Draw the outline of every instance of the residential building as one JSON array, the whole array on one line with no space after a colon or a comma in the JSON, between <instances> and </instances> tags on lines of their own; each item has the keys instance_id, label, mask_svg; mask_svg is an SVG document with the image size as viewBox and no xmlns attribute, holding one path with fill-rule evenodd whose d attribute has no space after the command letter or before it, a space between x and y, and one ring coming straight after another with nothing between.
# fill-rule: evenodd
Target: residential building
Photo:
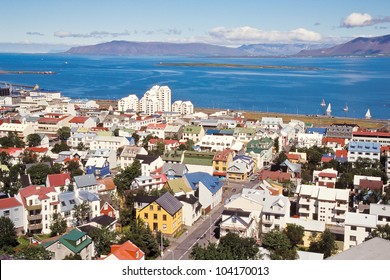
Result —
<instances>
[{"instance_id":1,"label":"residential building","mask_svg":"<svg viewBox=\"0 0 390 280\"><path fill-rule=\"evenodd\" d=\"M261 128L269 129L274 130L280 130L282 127L283 123L283 119L281 118L266 117L262 117L260 124L259 124Z\"/></svg>"},{"instance_id":2,"label":"residential building","mask_svg":"<svg viewBox=\"0 0 390 280\"><path fill-rule=\"evenodd\" d=\"M303 227L304 231L304 235L302 239L303 243L301 245L307 248L309 247L313 237L313 235L318 235L322 234L325 230L326 226L325 222L321 221L311 220L306 220L298 218L291 217L286 220L287 226L291 224Z\"/></svg>"},{"instance_id":3,"label":"residential building","mask_svg":"<svg viewBox=\"0 0 390 280\"><path fill-rule=\"evenodd\" d=\"M144 260L145 258L145 253L139 248L129 240L121 244L117 244L111 245L110 253L105 257L102 257L101 260Z\"/></svg>"},{"instance_id":4,"label":"residential building","mask_svg":"<svg viewBox=\"0 0 390 280\"><path fill-rule=\"evenodd\" d=\"M90 129L88 128L96 127L97 123L96 123L95 119L94 119L90 117L89 117L78 116L74 117L68 121L70 129L71 128L85 128Z\"/></svg>"},{"instance_id":5,"label":"residential building","mask_svg":"<svg viewBox=\"0 0 390 280\"><path fill-rule=\"evenodd\" d=\"M390 224L390 205L380 204L371 203L370 206L369 213L376 216L377 225L379 225L383 226L387 224Z\"/></svg>"},{"instance_id":6,"label":"residential building","mask_svg":"<svg viewBox=\"0 0 390 280\"><path fill-rule=\"evenodd\" d=\"M318 186L325 186L329 188L335 188L336 183L337 179L338 171L331 168L330 169L318 170L314 170L313 173L313 183L314 183Z\"/></svg>"},{"instance_id":7,"label":"residential building","mask_svg":"<svg viewBox=\"0 0 390 280\"><path fill-rule=\"evenodd\" d=\"M96 136L94 140L90 143L90 148L91 150L104 149L108 149L116 151L119 148L128 145L130 145L130 141L126 137L106 136Z\"/></svg>"},{"instance_id":8,"label":"residential building","mask_svg":"<svg viewBox=\"0 0 390 280\"><path fill-rule=\"evenodd\" d=\"M149 124L146 128L146 133L150 134L154 137L157 137L161 139L165 139L165 130L167 126L167 124L157 123L155 124Z\"/></svg>"},{"instance_id":9,"label":"residential building","mask_svg":"<svg viewBox=\"0 0 390 280\"><path fill-rule=\"evenodd\" d=\"M125 146L124 146L122 151L120 155L120 167L123 169L131 165L138 154L141 155L148 155L148 152L142 147L140 147L127 145Z\"/></svg>"},{"instance_id":10,"label":"residential building","mask_svg":"<svg viewBox=\"0 0 390 280\"><path fill-rule=\"evenodd\" d=\"M350 162L354 163L359 158L379 161L380 159L380 144L375 142L360 142L350 141L348 144L348 162Z\"/></svg>"},{"instance_id":11,"label":"residential building","mask_svg":"<svg viewBox=\"0 0 390 280\"><path fill-rule=\"evenodd\" d=\"M84 260L92 260L95 254L94 242L92 240L86 233L76 228L68 233L63 235L59 238L44 244L43 245L48 251L52 252L52 259L59 260L63 260L67 256L74 255L78 255Z\"/></svg>"},{"instance_id":12,"label":"residential building","mask_svg":"<svg viewBox=\"0 0 390 280\"><path fill-rule=\"evenodd\" d=\"M9 197L11 198L6 198L0 199L0 217L5 217L10 219L13 223L16 230L18 234L20 234L24 233L24 217L23 213L24 211L22 203L19 201L14 197Z\"/></svg>"},{"instance_id":13,"label":"residential building","mask_svg":"<svg viewBox=\"0 0 390 280\"><path fill-rule=\"evenodd\" d=\"M237 127L234 130L233 136L234 136L236 140L240 142L247 143L253 139L255 139L254 138L256 134L256 130L255 128Z\"/></svg>"},{"instance_id":14,"label":"residential building","mask_svg":"<svg viewBox=\"0 0 390 280\"><path fill-rule=\"evenodd\" d=\"M107 159L102 157L93 157L89 158L85 165L86 170L86 174L92 174L96 176L94 177L98 177L103 178L110 175L110 165Z\"/></svg>"},{"instance_id":15,"label":"residential building","mask_svg":"<svg viewBox=\"0 0 390 280\"><path fill-rule=\"evenodd\" d=\"M301 148L309 148L313 146L321 146L323 141L323 134L319 133L298 133L297 136L297 146Z\"/></svg>"},{"instance_id":16,"label":"residential building","mask_svg":"<svg viewBox=\"0 0 390 280\"><path fill-rule=\"evenodd\" d=\"M141 176L148 176L153 172L154 172L162 167L164 163L160 156L151 156L147 155L137 154L135 158L136 159L140 161L141 165Z\"/></svg>"},{"instance_id":17,"label":"residential building","mask_svg":"<svg viewBox=\"0 0 390 280\"><path fill-rule=\"evenodd\" d=\"M316 220L325 222L327 224L335 224L333 225L343 224L345 221L346 214L348 210L349 196L349 190L345 189L334 189L320 186L306 185L298 185L296 189L296 193L298 200L298 211L300 218L310 220Z\"/></svg>"},{"instance_id":18,"label":"residential building","mask_svg":"<svg viewBox=\"0 0 390 280\"><path fill-rule=\"evenodd\" d=\"M183 140L190 140L194 142L194 143L198 143L205 135L205 131L202 126L198 126L190 125L189 126L185 126L183 130Z\"/></svg>"},{"instance_id":19,"label":"residential building","mask_svg":"<svg viewBox=\"0 0 390 280\"><path fill-rule=\"evenodd\" d=\"M326 131L326 137L337 138L352 139L353 133L357 131L359 128L359 126L355 124L349 124L345 123L343 124L333 124L328 127Z\"/></svg>"},{"instance_id":20,"label":"residential building","mask_svg":"<svg viewBox=\"0 0 390 280\"><path fill-rule=\"evenodd\" d=\"M60 193L61 189L65 189L71 184L71 180L70 173L62 173L60 174L48 174L47 176L46 183L46 187L53 187L55 188L58 193L59 191Z\"/></svg>"},{"instance_id":21,"label":"residential building","mask_svg":"<svg viewBox=\"0 0 390 280\"><path fill-rule=\"evenodd\" d=\"M163 139L168 139L166 138L173 139L177 139L175 140L182 139L183 133L183 128L185 128L181 125L178 125L168 124L165 129L164 134L164 135Z\"/></svg>"},{"instance_id":22,"label":"residential building","mask_svg":"<svg viewBox=\"0 0 390 280\"><path fill-rule=\"evenodd\" d=\"M234 153L231 149L225 149L221 151L217 151L214 155L213 160L213 176L217 176L219 177L226 178L227 175L227 171L229 164L233 159Z\"/></svg>"},{"instance_id":23,"label":"residential building","mask_svg":"<svg viewBox=\"0 0 390 280\"><path fill-rule=\"evenodd\" d=\"M137 112L139 109L139 101L138 97L134 94L130 94L129 96L122 98L118 101L118 111L124 112L129 110Z\"/></svg>"},{"instance_id":24,"label":"residential building","mask_svg":"<svg viewBox=\"0 0 390 280\"><path fill-rule=\"evenodd\" d=\"M18 137L26 141L29 134L31 134L35 133L35 130L32 125L27 124L11 123L4 123L0 124L0 138L8 136L9 133L12 132L16 133Z\"/></svg>"},{"instance_id":25,"label":"residential building","mask_svg":"<svg viewBox=\"0 0 390 280\"><path fill-rule=\"evenodd\" d=\"M185 151L183 155L183 158L182 163L186 165L188 169L189 172L206 172L211 175L213 174L213 162L214 154L216 153L207 152Z\"/></svg>"},{"instance_id":26,"label":"residential building","mask_svg":"<svg viewBox=\"0 0 390 280\"><path fill-rule=\"evenodd\" d=\"M96 193L98 192L98 184L96 178L94 174L88 174L84 175L76 176L74 177L75 189L78 190L83 190L90 191Z\"/></svg>"},{"instance_id":27,"label":"residential building","mask_svg":"<svg viewBox=\"0 0 390 280\"><path fill-rule=\"evenodd\" d=\"M154 232L161 231L165 235L170 236L174 236L182 227L182 210L183 206L181 202L176 198L168 192L165 192L162 196L158 197L154 197L136 196L135 199L136 216L142 219L149 228Z\"/></svg>"},{"instance_id":28,"label":"residential building","mask_svg":"<svg viewBox=\"0 0 390 280\"><path fill-rule=\"evenodd\" d=\"M184 176L187 181L195 192L195 196L199 198L199 202L201 203L203 211L206 213L210 212L213 209L222 201L222 183L218 177L212 176L205 172L196 172L192 173L188 173Z\"/></svg>"},{"instance_id":29,"label":"residential building","mask_svg":"<svg viewBox=\"0 0 390 280\"><path fill-rule=\"evenodd\" d=\"M156 85L146 92L139 102L139 109L145 113L145 114L149 115L153 114L157 112L171 111L171 89L167 86L160 86Z\"/></svg>"},{"instance_id":30,"label":"residential building","mask_svg":"<svg viewBox=\"0 0 390 280\"><path fill-rule=\"evenodd\" d=\"M58 198L59 202L58 213L60 213L62 217L66 220L67 226L67 227L71 227L76 225L76 222L73 216L75 212L74 207L79 205L82 203L78 197L77 196L75 192L71 191L67 191L59 193Z\"/></svg>"},{"instance_id":31,"label":"residential building","mask_svg":"<svg viewBox=\"0 0 390 280\"><path fill-rule=\"evenodd\" d=\"M178 140L167 140L159 139L153 138L155 139L150 139L148 143L148 150L150 151L155 149L156 147L157 149L157 144L160 143L164 144L164 150L168 152L179 148L180 144Z\"/></svg>"},{"instance_id":32,"label":"residential building","mask_svg":"<svg viewBox=\"0 0 390 280\"><path fill-rule=\"evenodd\" d=\"M224 209L222 213L222 220L220 226L220 236L223 237L229 233L233 233L237 234L241 237L249 237L258 238L258 225L256 225L256 221L253 217L249 211L244 211L240 209L236 209L232 210L228 209Z\"/></svg>"},{"instance_id":33,"label":"residential building","mask_svg":"<svg viewBox=\"0 0 390 280\"><path fill-rule=\"evenodd\" d=\"M206 135L195 145L199 146L199 147L201 151L211 152L222 151L222 150L232 148L232 147L235 142L235 138L232 136L226 136L210 135Z\"/></svg>"},{"instance_id":34,"label":"residential building","mask_svg":"<svg viewBox=\"0 0 390 280\"><path fill-rule=\"evenodd\" d=\"M178 112L182 115L188 115L193 114L194 110L194 107L191 101L187 101L177 100L179 101L175 101L172 105L172 111L174 112Z\"/></svg>"},{"instance_id":35,"label":"residential building","mask_svg":"<svg viewBox=\"0 0 390 280\"><path fill-rule=\"evenodd\" d=\"M359 213L347 212L346 214L344 230L344 251L350 248L358 245L364 242L366 238L370 235L371 231L377 227L377 215Z\"/></svg>"},{"instance_id":36,"label":"residential building","mask_svg":"<svg viewBox=\"0 0 390 280\"><path fill-rule=\"evenodd\" d=\"M286 197L281 195L277 196L271 196L266 199L264 203L261 215L262 233L267 233L274 229L284 229L290 216L290 200Z\"/></svg>"},{"instance_id":37,"label":"residential building","mask_svg":"<svg viewBox=\"0 0 390 280\"><path fill-rule=\"evenodd\" d=\"M380 132L360 131L355 131L357 132L353 132L353 134L352 141L357 142L371 142L380 144L380 146L382 146L386 147L390 146L390 132Z\"/></svg>"},{"instance_id":38,"label":"residential building","mask_svg":"<svg viewBox=\"0 0 390 280\"><path fill-rule=\"evenodd\" d=\"M167 180L166 176L163 174L157 174L159 175L142 176L135 178L130 187L132 189L141 189L147 192L149 192L153 190L161 190L165 184Z\"/></svg>"},{"instance_id":39,"label":"residential building","mask_svg":"<svg viewBox=\"0 0 390 280\"><path fill-rule=\"evenodd\" d=\"M190 193L186 193L175 197L182 203L183 207L183 211L182 215L183 219L183 224L187 226L191 226L201 217L202 213L202 206L197 197Z\"/></svg>"},{"instance_id":40,"label":"residential building","mask_svg":"<svg viewBox=\"0 0 390 280\"><path fill-rule=\"evenodd\" d=\"M177 179L177 178L181 178L186 174L188 173L188 169L186 165L185 164L177 163L164 163L164 164L162 168L162 174L165 174L168 180Z\"/></svg>"},{"instance_id":41,"label":"residential building","mask_svg":"<svg viewBox=\"0 0 390 280\"><path fill-rule=\"evenodd\" d=\"M230 162L228 166L227 173L227 178L228 180L239 181L245 181L248 177L252 175L255 168L255 164L253 159L252 158L248 156L241 155L233 158L233 161Z\"/></svg>"}]
</instances>

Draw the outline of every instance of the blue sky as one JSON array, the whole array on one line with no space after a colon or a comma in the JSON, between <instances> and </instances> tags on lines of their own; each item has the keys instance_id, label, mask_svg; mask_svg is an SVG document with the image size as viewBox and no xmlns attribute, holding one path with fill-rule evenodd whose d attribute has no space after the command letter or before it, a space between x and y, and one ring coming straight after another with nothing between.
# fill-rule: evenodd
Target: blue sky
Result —
<instances>
[{"instance_id":1,"label":"blue sky","mask_svg":"<svg viewBox=\"0 0 390 280\"><path fill-rule=\"evenodd\" d=\"M211 0L207 1L197 0L107 0L1 0L0 43L88 45L115 40L143 41L192 42L202 42L233 46L256 43L284 43L307 42L315 43L330 42L343 42L358 36L378 36L390 33L390 1L386 0L371 1L333 0L320 1L308 0L274 0L270 1L252 0Z\"/></svg>"}]
</instances>

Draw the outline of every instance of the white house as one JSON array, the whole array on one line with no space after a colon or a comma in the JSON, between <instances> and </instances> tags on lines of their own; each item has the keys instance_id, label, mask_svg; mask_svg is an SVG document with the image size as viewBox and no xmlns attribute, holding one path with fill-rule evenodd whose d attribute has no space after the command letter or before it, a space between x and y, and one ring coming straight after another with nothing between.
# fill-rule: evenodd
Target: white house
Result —
<instances>
[{"instance_id":1,"label":"white house","mask_svg":"<svg viewBox=\"0 0 390 280\"><path fill-rule=\"evenodd\" d=\"M345 221L344 242L344 251L350 248L358 245L364 242L366 238L370 235L371 231L377 227L377 215L359 213L347 212Z\"/></svg>"},{"instance_id":2,"label":"white house","mask_svg":"<svg viewBox=\"0 0 390 280\"><path fill-rule=\"evenodd\" d=\"M35 133L35 131L32 125L28 124L8 123L4 123L0 124L0 138L8 136L8 133L13 132L17 133L18 137L22 138L25 142L26 140L28 135L31 134Z\"/></svg>"},{"instance_id":3,"label":"white house","mask_svg":"<svg viewBox=\"0 0 390 280\"><path fill-rule=\"evenodd\" d=\"M329 188L334 188L336 184L337 179L338 171L331 168L327 169L321 170L314 170L313 173L313 182L318 186L325 186Z\"/></svg>"},{"instance_id":4,"label":"white house","mask_svg":"<svg viewBox=\"0 0 390 280\"><path fill-rule=\"evenodd\" d=\"M107 136L96 136L94 140L90 143L90 148L91 150L104 149L108 149L116 151L119 148L123 146L128 145L130 144L129 140L125 137Z\"/></svg>"},{"instance_id":5,"label":"white house","mask_svg":"<svg viewBox=\"0 0 390 280\"><path fill-rule=\"evenodd\" d=\"M193 114L194 110L194 107L191 101L187 101L177 100L179 101L175 101L172 105L172 111L180 113L182 115L186 115Z\"/></svg>"},{"instance_id":6,"label":"white house","mask_svg":"<svg viewBox=\"0 0 390 280\"><path fill-rule=\"evenodd\" d=\"M323 134L319 133L298 133L297 136L297 146L302 148L304 147L309 148L313 146L321 146L322 144Z\"/></svg>"},{"instance_id":7,"label":"white house","mask_svg":"<svg viewBox=\"0 0 390 280\"><path fill-rule=\"evenodd\" d=\"M178 196L174 196L183 204L182 212L183 224L187 226L191 226L201 217L202 213L202 206L198 199L194 195L190 193L186 193Z\"/></svg>"},{"instance_id":8,"label":"white house","mask_svg":"<svg viewBox=\"0 0 390 280\"><path fill-rule=\"evenodd\" d=\"M20 233L23 231L24 227L24 217L23 212L24 212L22 203L15 198L16 197L12 197L10 198L6 198L0 199L0 217L6 217L10 219L13 223L16 230Z\"/></svg>"},{"instance_id":9,"label":"white house","mask_svg":"<svg viewBox=\"0 0 390 280\"><path fill-rule=\"evenodd\" d=\"M380 160L380 151L381 147L380 143L372 142L360 142L350 141L348 144L348 162L355 162L359 158L373 160Z\"/></svg>"},{"instance_id":10,"label":"white house","mask_svg":"<svg viewBox=\"0 0 390 280\"><path fill-rule=\"evenodd\" d=\"M274 229L284 229L290 216L290 202L288 198L281 195L277 196L272 196L268 197L264 203L264 206L261 213L262 231L264 234Z\"/></svg>"},{"instance_id":11,"label":"white house","mask_svg":"<svg viewBox=\"0 0 390 280\"><path fill-rule=\"evenodd\" d=\"M258 234L258 225L256 224L256 220L249 211L244 211L240 209L224 209L222 213L222 220L220 226L220 236L222 237L230 233L235 233L242 237L250 237L257 238Z\"/></svg>"},{"instance_id":12,"label":"white house","mask_svg":"<svg viewBox=\"0 0 390 280\"><path fill-rule=\"evenodd\" d=\"M139 101L138 97L134 94L130 94L129 96L122 98L118 101L118 111L120 111L124 112L128 110L138 111L139 107Z\"/></svg>"},{"instance_id":13,"label":"white house","mask_svg":"<svg viewBox=\"0 0 390 280\"><path fill-rule=\"evenodd\" d=\"M131 165L134 161L135 158L137 154L142 155L148 155L148 152L142 147L132 146L126 145L123 149L120 155L120 165L122 169L126 168L126 167Z\"/></svg>"}]
</instances>

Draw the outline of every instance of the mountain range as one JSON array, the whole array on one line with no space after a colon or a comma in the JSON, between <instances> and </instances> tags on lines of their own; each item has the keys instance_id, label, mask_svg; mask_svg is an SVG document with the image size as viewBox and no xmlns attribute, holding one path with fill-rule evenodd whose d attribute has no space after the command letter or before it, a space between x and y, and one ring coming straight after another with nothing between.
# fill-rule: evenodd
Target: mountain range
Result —
<instances>
[{"instance_id":1,"label":"mountain range","mask_svg":"<svg viewBox=\"0 0 390 280\"><path fill-rule=\"evenodd\" d=\"M65 52L70 54L93 55L107 55L140 56L221 56L229 57L240 56L250 57L251 56L348 56L367 56L390 55L390 35L376 37L368 38L359 37L343 44L336 45L324 44L259 44L243 45L235 48L201 43L177 43L155 42L144 42L114 41L93 45L74 47Z\"/></svg>"}]
</instances>

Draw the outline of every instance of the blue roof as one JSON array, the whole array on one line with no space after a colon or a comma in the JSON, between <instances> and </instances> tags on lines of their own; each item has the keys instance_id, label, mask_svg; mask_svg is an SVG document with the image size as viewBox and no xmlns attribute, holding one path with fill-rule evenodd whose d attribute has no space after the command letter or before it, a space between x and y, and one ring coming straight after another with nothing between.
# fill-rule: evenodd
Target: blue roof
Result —
<instances>
[{"instance_id":1,"label":"blue roof","mask_svg":"<svg viewBox=\"0 0 390 280\"><path fill-rule=\"evenodd\" d=\"M219 181L219 178L215 176L211 176L211 175L205 172L195 172L193 173L188 173L184 175L189 183L190 183L192 189L195 190L199 187L198 186L199 182L203 182L201 183L213 194L214 194L222 187L222 183L223 182Z\"/></svg>"},{"instance_id":2,"label":"blue roof","mask_svg":"<svg viewBox=\"0 0 390 280\"><path fill-rule=\"evenodd\" d=\"M220 133L220 130L216 129L207 129L206 131L206 135L215 135Z\"/></svg>"},{"instance_id":3,"label":"blue roof","mask_svg":"<svg viewBox=\"0 0 390 280\"><path fill-rule=\"evenodd\" d=\"M126 137L127 141L128 139L129 145L135 145L135 139L132 137Z\"/></svg>"},{"instance_id":4,"label":"blue roof","mask_svg":"<svg viewBox=\"0 0 390 280\"><path fill-rule=\"evenodd\" d=\"M320 134L325 135L326 133L326 128L307 128L306 133L311 134L317 133Z\"/></svg>"},{"instance_id":5,"label":"blue roof","mask_svg":"<svg viewBox=\"0 0 390 280\"><path fill-rule=\"evenodd\" d=\"M351 141L350 141L348 144L348 150L350 151L359 152L363 152L380 153L380 149L381 147L380 143L372 142Z\"/></svg>"}]
</instances>

